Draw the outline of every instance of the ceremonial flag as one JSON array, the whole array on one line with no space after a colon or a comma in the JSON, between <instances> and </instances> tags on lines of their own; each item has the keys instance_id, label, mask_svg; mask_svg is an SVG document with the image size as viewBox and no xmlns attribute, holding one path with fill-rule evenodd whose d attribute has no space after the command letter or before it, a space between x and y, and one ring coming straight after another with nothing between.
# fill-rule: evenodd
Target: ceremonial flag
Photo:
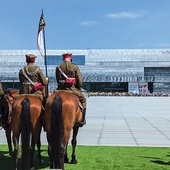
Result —
<instances>
[{"instance_id":1,"label":"ceremonial flag","mask_svg":"<svg viewBox=\"0 0 170 170\"><path fill-rule=\"evenodd\" d=\"M44 27L46 26L43 13L43 9L42 12L42 13L40 17L38 28L37 42L37 46L39 51L42 56L43 58L44 56L45 65L46 77L48 77L47 70L47 66L46 51L45 36L45 31ZM46 97L48 96L48 84L45 89Z\"/></svg>"},{"instance_id":2,"label":"ceremonial flag","mask_svg":"<svg viewBox=\"0 0 170 170\"><path fill-rule=\"evenodd\" d=\"M46 24L45 23L44 17L42 12L39 22L38 29L37 41L37 45L40 53L44 58L45 54L45 51L44 38L43 30Z\"/></svg>"}]
</instances>

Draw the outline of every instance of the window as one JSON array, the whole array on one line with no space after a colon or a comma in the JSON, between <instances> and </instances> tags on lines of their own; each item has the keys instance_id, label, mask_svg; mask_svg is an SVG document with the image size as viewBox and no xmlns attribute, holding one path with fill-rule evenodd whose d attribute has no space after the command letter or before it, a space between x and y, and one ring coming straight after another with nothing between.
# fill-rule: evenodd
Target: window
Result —
<instances>
[{"instance_id":1,"label":"window","mask_svg":"<svg viewBox=\"0 0 170 170\"><path fill-rule=\"evenodd\" d=\"M62 56L60 55L47 55L46 58L47 56L46 60L47 58L47 65L58 65L62 63ZM85 55L73 55L72 57L73 63L74 63L78 65L85 65Z\"/></svg>"}]
</instances>

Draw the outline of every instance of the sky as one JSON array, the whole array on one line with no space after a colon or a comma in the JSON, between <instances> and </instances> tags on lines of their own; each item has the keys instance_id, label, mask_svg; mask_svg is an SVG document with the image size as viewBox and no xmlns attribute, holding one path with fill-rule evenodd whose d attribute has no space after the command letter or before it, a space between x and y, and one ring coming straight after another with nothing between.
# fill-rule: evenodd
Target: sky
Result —
<instances>
[{"instance_id":1,"label":"sky","mask_svg":"<svg viewBox=\"0 0 170 170\"><path fill-rule=\"evenodd\" d=\"M49 50L78 49L166 49L170 48L170 0L26 0L0 0L0 50L36 50L37 48L36 42L37 40L38 25L41 13L43 11L46 24L45 29L45 35L46 49Z\"/></svg>"}]
</instances>

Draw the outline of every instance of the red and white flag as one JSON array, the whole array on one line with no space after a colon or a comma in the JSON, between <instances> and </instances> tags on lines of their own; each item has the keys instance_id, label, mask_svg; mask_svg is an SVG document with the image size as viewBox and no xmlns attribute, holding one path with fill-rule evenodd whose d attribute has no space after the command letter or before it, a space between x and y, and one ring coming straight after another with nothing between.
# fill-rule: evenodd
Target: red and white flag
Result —
<instances>
[{"instance_id":1,"label":"red and white flag","mask_svg":"<svg viewBox=\"0 0 170 170\"><path fill-rule=\"evenodd\" d=\"M43 30L46 24L45 23L44 17L42 12L39 22L38 29L37 42L37 46L41 55L42 55L44 58L45 54L44 39Z\"/></svg>"}]
</instances>

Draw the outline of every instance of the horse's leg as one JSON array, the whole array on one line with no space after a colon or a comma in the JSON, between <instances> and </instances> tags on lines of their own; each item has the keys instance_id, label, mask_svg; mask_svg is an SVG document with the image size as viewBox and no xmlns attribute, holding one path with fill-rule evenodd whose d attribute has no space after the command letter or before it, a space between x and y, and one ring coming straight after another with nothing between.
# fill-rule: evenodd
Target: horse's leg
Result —
<instances>
[{"instance_id":1,"label":"horse's leg","mask_svg":"<svg viewBox=\"0 0 170 170\"><path fill-rule=\"evenodd\" d=\"M50 167L52 170L53 166L53 162L51 150L51 146L49 144L48 146L48 153L50 160Z\"/></svg>"},{"instance_id":2,"label":"horse's leg","mask_svg":"<svg viewBox=\"0 0 170 170\"><path fill-rule=\"evenodd\" d=\"M30 153L30 169L34 169L34 164L33 159L35 151L35 141L33 138L31 142Z\"/></svg>"},{"instance_id":3,"label":"horse's leg","mask_svg":"<svg viewBox=\"0 0 170 170\"><path fill-rule=\"evenodd\" d=\"M52 153L50 143L50 133L48 132L46 132L46 136L48 143L48 154L50 166L50 170L51 169L53 168L53 164Z\"/></svg>"},{"instance_id":4,"label":"horse's leg","mask_svg":"<svg viewBox=\"0 0 170 170\"><path fill-rule=\"evenodd\" d=\"M13 133L13 137L14 151L14 169L16 169L17 170L18 162L19 148L19 133Z\"/></svg>"},{"instance_id":5,"label":"horse's leg","mask_svg":"<svg viewBox=\"0 0 170 170\"><path fill-rule=\"evenodd\" d=\"M30 168L33 169L34 165L34 161L35 147L36 143L37 144L38 152L38 158L40 163L44 163L43 162L41 155L41 148L40 150L41 146L40 137L41 130L38 130L38 132L36 131L33 133L31 142L30 155ZM38 137L37 135L38 133Z\"/></svg>"},{"instance_id":6,"label":"horse's leg","mask_svg":"<svg viewBox=\"0 0 170 170\"><path fill-rule=\"evenodd\" d=\"M72 158L71 162L72 164L76 164L77 163L76 156L76 151L75 153L77 143L77 139L76 138L78 133L79 127L74 127L73 130L73 137L71 142L72 146Z\"/></svg>"},{"instance_id":7,"label":"horse's leg","mask_svg":"<svg viewBox=\"0 0 170 170\"><path fill-rule=\"evenodd\" d=\"M5 132L7 140L9 153L10 156L13 156L12 144L11 137L11 127L9 127L5 129Z\"/></svg>"},{"instance_id":8,"label":"horse's leg","mask_svg":"<svg viewBox=\"0 0 170 170\"><path fill-rule=\"evenodd\" d=\"M68 142L65 149L64 159L64 163L68 163L69 162L67 150Z\"/></svg>"},{"instance_id":9,"label":"horse's leg","mask_svg":"<svg viewBox=\"0 0 170 170\"><path fill-rule=\"evenodd\" d=\"M38 155L39 163L41 164L45 163L44 162L41 155L41 139L40 141L41 130L40 130L38 138L37 147L38 151Z\"/></svg>"}]
</instances>

